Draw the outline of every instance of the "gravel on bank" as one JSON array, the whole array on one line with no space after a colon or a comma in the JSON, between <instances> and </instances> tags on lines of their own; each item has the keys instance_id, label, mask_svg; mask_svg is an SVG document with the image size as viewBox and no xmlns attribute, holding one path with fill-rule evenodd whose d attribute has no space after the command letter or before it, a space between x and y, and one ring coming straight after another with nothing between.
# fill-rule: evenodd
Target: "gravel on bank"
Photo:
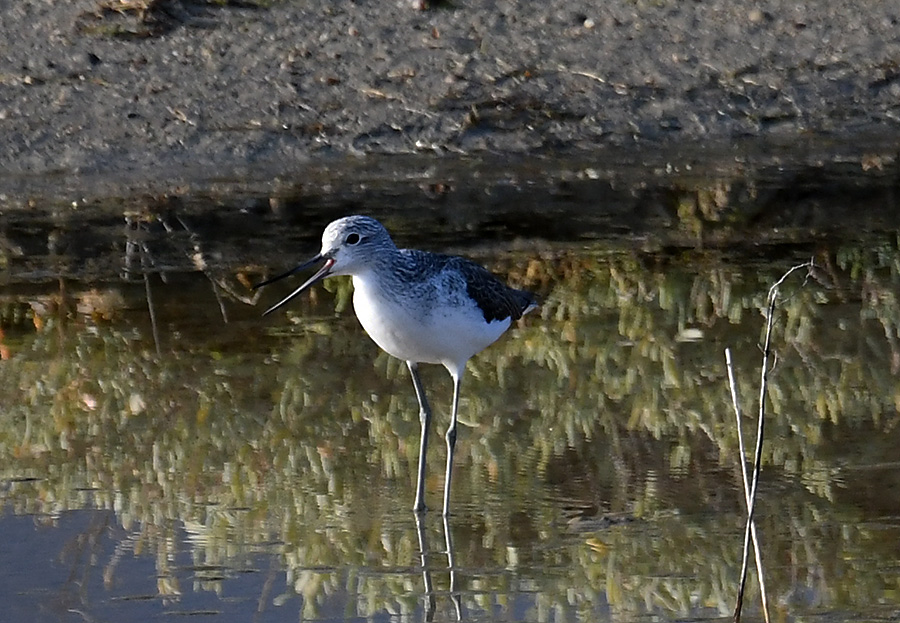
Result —
<instances>
[{"instance_id":1,"label":"gravel on bank","mask_svg":"<svg viewBox=\"0 0 900 623\"><path fill-rule=\"evenodd\" d=\"M841 142L900 137L900 4L894 0L850 1L612 0L602 3L573 0L547 0L543 2L458 0L417 11L408 0L221 2L172 0L23 0L4 2L0 14L0 182L24 176L122 176L159 180L181 169L214 173L271 165L282 170L333 156L379 154L572 154L616 146L689 143L756 137L783 141L815 135Z\"/></svg>"}]
</instances>

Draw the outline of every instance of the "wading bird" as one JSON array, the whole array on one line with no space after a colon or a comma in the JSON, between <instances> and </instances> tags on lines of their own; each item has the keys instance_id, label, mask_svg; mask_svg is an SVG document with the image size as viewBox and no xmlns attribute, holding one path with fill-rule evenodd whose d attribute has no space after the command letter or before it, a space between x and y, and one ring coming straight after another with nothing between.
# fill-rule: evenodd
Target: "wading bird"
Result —
<instances>
[{"instance_id":1,"label":"wading bird","mask_svg":"<svg viewBox=\"0 0 900 623\"><path fill-rule=\"evenodd\" d=\"M507 286L480 265L461 257L397 248L386 229L375 219L364 216L348 216L332 222L323 230L321 251L307 262L255 286L260 287L321 263L321 268L303 284L263 314L268 314L278 309L319 281L329 276L350 275L354 286L353 303L356 315L365 330L378 346L389 354L406 362L411 375L420 410L421 432L416 496L413 510L424 513L424 477L431 412L418 370L420 363L442 364L451 375L454 385L451 421L445 436L448 451L444 487L443 514L449 514L451 475L457 431L457 420L461 381L468 360L498 339L513 322L536 307L534 294Z\"/></svg>"}]
</instances>

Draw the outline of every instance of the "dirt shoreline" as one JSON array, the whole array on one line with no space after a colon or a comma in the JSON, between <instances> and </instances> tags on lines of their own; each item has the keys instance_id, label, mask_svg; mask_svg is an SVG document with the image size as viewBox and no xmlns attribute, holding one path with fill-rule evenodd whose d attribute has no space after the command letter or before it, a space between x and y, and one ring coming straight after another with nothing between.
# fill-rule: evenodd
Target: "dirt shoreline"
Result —
<instances>
[{"instance_id":1,"label":"dirt shoreline","mask_svg":"<svg viewBox=\"0 0 900 623\"><path fill-rule=\"evenodd\" d=\"M613 0L604 4L551 0L542 3L454 1L451 5L420 12L405 2L310 3L299 0L275 1L267 4L170 1L26 0L5 5L0 26L0 192L16 194L44 184L73 185L79 180L120 180L161 189L193 177L288 172L347 156L395 154L502 156L591 154L608 148L677 149L680 145L725 144L735 140L785 143L819 140L853 159L896 153L900 129L900 4L879 0L862 7L847 0L825 3L764 0L751 6L726 0L696 2Z\"/></svg>"}]
</instances>

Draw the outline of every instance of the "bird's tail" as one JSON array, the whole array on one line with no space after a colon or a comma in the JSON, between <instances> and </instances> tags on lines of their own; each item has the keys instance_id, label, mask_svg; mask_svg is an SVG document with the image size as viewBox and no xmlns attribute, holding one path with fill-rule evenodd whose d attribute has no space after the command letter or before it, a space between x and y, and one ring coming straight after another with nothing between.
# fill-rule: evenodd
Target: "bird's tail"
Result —
<instances>
[{"instance_id":1,"label":"bird's tail","mask_svg":"<svg viewBox=\"0 0 900 623\"><path fill-rule=\"evenodd\" d=\"M520 310L519 317L526 315L535 309L541 304L536 295L530 292L522 290L516 290L516 293Z\"/></svg>"}]
</instances>

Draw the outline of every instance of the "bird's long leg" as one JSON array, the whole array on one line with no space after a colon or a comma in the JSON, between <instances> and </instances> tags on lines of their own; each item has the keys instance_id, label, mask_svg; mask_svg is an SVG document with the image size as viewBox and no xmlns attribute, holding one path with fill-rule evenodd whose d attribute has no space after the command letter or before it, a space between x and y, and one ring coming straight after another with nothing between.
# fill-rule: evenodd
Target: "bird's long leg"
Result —
<instances>
[{"instance_id":1,"label":"bird's long leg","mask_svg":"<svg viewBox=\"0 0 900 623\"><path fill-rule=\"evenodd\" d=\"M431 419L431 412L419 374L417 363L410 361L406 361L411 375L420 408L419 414L421 427L420 448L419 456L416 495L413 512L421 513L427 510L424 500L425 471L427 448L427 442Z\"/></svg>"},{"instance_id":2,"label":"bird's long leg","mask_svg":"<svg viewBox=\"0 0 900 623\"><path fill-rule=\"evenodd\" d=\"M446 433L447 453L447 461L445 477L443 509L443 514L445 517L449 515L449 509L451 485L452 468L457 432L457 421L461 382L464 369L464 365L458 369L448 369L453 379L454 384L454 388L451 421Z\"/></svg>"}]
</instances>

